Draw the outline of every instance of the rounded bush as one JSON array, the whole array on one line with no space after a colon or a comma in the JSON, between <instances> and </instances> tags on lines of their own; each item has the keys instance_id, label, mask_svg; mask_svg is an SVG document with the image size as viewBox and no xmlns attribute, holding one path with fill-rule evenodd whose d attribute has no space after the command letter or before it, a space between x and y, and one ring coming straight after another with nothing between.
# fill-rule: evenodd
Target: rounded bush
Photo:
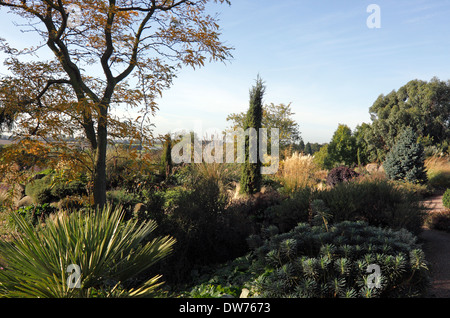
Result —
<instances>
[{"instance_id":1,"label":"rounded bush","mask_svg":"<svg viewBox=\"0 0 450 318\"><path fill-rule=\"evenodd\" d=\"M25 190L25 195L32 197L34 201L40 204L51 203L54 198L51 192L52 177L49 175L42 178L34 180L26 185Z\"/></svg>"},{"instance_id":2,"label":"rounded bush","mask_svg":"<svg viewBox=\"0 0 450 318\"><path fill-rule=\"evenodd\" d=\"M59 199L62 199L69 196L78 195L83 195L87 193L85 183L79 180L75 180L67 183L65 182L61 182L56 184L52 187L51 194L55 197Z\"/></svg>"},{"instance_id":3,"label":"rounded bush","mask_svg":"<svg viewBox=\"0 0 450 318\"><path fill-rule=\"evenodd\" d=\"M443 204L446 208L450 209L450 188L446 190L443 196L442 202L443 200Z\"/></svg>"},{"instance_id":4,"label":"rounded bush","mask_svg":"<svg viewBox=\"0 0 450 318\"><path fill-rule=\"evenodd\" d=\"M340 166L335 168L334 168L328 173L326 182L328 186L332 186L332 187L342 182L345 182L350 180L360 175L352 169L349 168L345 166Z\"/></svg>"},{"instance_id":5,"label":"rounded bush","mask_svg":"<svg viewBox=\"0 0 450 318\"><path fill-rule=\"evenodd\" d=\"M255 258L251 269L260 274L254 281L254 289L260 297L275 298L307 298L362 297L366 298L379 297L418 297L425 291L429 277L425 255L416 242L415 236L405 230L396 231L370 226L364 222L351 222L347 221L336 224L327 230L322 227L300 224L291 232L276 235L265 241L263 245L254 251ZM379 268L378 286L371 285L370 271L374 267Z\"/></svg>"},{"instance_id":6,"label":"rounded bush","mask_svg":"<svg viewBox=\"0 0 450 318\"><path fill-rule=\"evenodd\" d=\"M248 254L222 266L205 276L198 287L193 289L194 292L208 284L250 289L249 297L264 298L392 298L419 297L425 293L430 280L430 274L424 252L413 234L403 229L398 231L386 228L371 226L361 221L355 222L345 221L326 227L300 223L292 230L286 233L278 233L269 228L260 235L259 240L252 236L254 245ZM208 294L213 297L221 296Z\"/></svg>"}]
</instances>

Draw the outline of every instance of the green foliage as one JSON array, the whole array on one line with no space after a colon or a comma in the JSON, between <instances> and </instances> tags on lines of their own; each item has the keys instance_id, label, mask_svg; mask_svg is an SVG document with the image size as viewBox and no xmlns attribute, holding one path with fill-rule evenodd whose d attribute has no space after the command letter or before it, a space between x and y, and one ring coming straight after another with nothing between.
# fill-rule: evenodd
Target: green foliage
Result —
<instances>
[{"instance_id":1,"label":"green foliage","mask_svg":"<svg viewBox=\"0 0 450 318\"><path fill-rule=\"evenodd\" d=\"M217 171L218 174L214 173L201 164L187 166L185 170L190 172L183 177L179 176L185 184L170 188L155 195L146 195L147 212L143 213L142 217L153 217L158 220L159 227L158 231L162 234L169 233L176 239L178 243L174 250L173 256L161 263L158 271L166 276L168 282L175 284L185 283L191 279L191 272L197 266L204 266L226 261L246 252L247 248L245 241L250 232L246 225L251 222L241 210L228 207L228 198L224 184L225 180L221 180L218 176L225 176Z\"/></svg>"},{"instance_id":2,"label":"green foliage","mask_svg":"<svg viewBox=\"0 0 450 318\"><path fill-rule=\"evenodd\" d=\"M259 145L257 145L256 149L250 149L249 137L245 136L245 163L243 164L240 185L240 192L244 194L254 194L260 191L261 187L261 168L262 164L260 159L259 150ZM255 85L250 92L250 104L244 124L244 132L249 128L256 128L256 132L259 136L259 130L262 126L262 121L263 111L262 102L265 89L262 80L258 77ZM250 152L256 153L256 163L250 162Z\"/></svg>"},{"instance_id":3,"label":"green foliage","mask_svg":"<svg viewBox=\"0 0 450 318\"><path fill-rule=\"evenodd\" d=\"M15 212L29 222L34 225L44 222L46 218L57 210L56 208L52 206L48 202L41 205L33 205L21 207ZM13 226L15 226L14 219L11 214L9 222Z\"/></svg>"},{"instance_id":4,"label":"green foliage","mask_svg":"<svg viewBox=\"0 0 450 318\"><path fill-rule=\"evenodd\" d=\"M274 236L268 239L262 246L255 250L256 258L252 265L252 269L260 274L254 281L256 290L260 297L276 298L281 297L293 297L306 298L325 297L329 298L340 297L404 297L420 295L427 283L428 275L426 264L423 253L415 242L415 237L404 230L398 232L370 226L362 222L342 222L333 226L327 231L322 227L314 227L304 224L300 224L291 232ZM372 264L380 265L381 273L381 288L367 286L368 278L367 267Z\"/></svg>"},{"instance_id":5,"label":"green foliage","mask_svg":"<svg viewBox=\"0 0 450 318\"><path fill-rule=\"evenodd\" d=\"M74 212L47 222L44 226L35 227L17 214L12 215L20 233L13 242L0 241L0 259L5 270L0 270L0 294L5 297L39 297L43 298L84 297L127 297L152 295L160 284L158 275L133 288L131 284L134 278L170 253L175 240L170 237L152 237L152 232L157 228L154 220L139 224L135 221L123 221L123 211L106 207L103 210L84 212ZM70 288L67 283L68 275L65 270L71 264L79 265L81 272L81 288Z\"/></svg>"},{"instance_id":6,"label":"green foliage","mask_svg":"<svg viewBox=\"0 0 450 318\"><path fill-rule=\"evenodd\" d=\"M253 279L253 275L250 270L253 257L250 253L245 255L232 259L224 263L208 266L200 267L193 271L192 275L193 279L192 288L186 291L178 292L177 296L190 298L194 297L207 298L216 298L228 295L235 297L235 298L240 297L243 289L247 288L250 292L249 298L252 296L251 287L250 283ZM256 247L260 246L262 242L259 242Z\"/></svg>"},{"instance_id":7,"label":"green foliage","mask_svg":"<svg viewBox=\"0 0 450 318\"><path fill-rule=\"evenodd\" d=\"M162 158L162 163L164 170L164 174L167 180L172 172L173 165L172 160L171 154L172 148L172 140L170 134L166 134L166 139L164 142L164 146Z\"/></svg>"},{"instance_id":8,"label":"green foliage","mask_svg":"<svg viewBox=\"0 0 450 318\"><path fill-rule=\"evenodd\" d=\"M347 182L338 184L334 188L316 192L316 198L323 200L326 205L330 210L333 217L334 222L363 220L374 226L384 226L396 229L404 228L413 233L417 234L421 232L426 210L421 201L422 197L418 195L406 188L396 186L395 184L384 180L375 180L373 181Z\"/></svg>"},{"instance_id":9,"label":"green foliage","mask_svg":"<svg viewBox=\"0 0 450 318\"><path fill-rule=\"evenodd\" d=\"M426 210L421 202L421 197L408 188L400 187L393 183L383 180L364 180L340 183L334 187L319 191L306 188L300 189L289 198L283 200L280 204L267 208L265 212L265 222L276 225L282 232L289 230L299 222L309 222L311 203L315 200L322 200L331 215L330 221L335 222L363 220L374 226L385 226L397 229L404 228L416 234L420 233L425 215Z\"/></svg>"},{"instance_id":10,"label":"green foliage","mask_svg":"<svg viewBox=\"0 0 450 318\"><path fill-rule=\"evenodd\" d=\"M354 131L353 134L355 138L357 150L357 161L358 165L365 165L369 163L378 161L378 149L375 148L372 139L372 134L371 127L368 123L363 123L357 126Z\"/></svg>"},{"instance_id":11,"label":"green foliage","mask_svg":"<svg viewBox=\"0 0 450 318\"><path fill-rule=\"evenodd\" d=\"M248 288L251 296L267 298L302 298L413 297L422 295L429 281L429 274L423 251L417 243L415 236L405 230L396 231L370 226L363 222L353 222L345 221L329 227L317 226L301 223L287 233L275 234L271 231L266 231L259 240L260 244L244 257L239 258L216 270L205 278L210 283L225 286L240 286ZM371 272L367 270L372 263L380 267L379 287L368 285ZM233 274L237 265L245 271L239 275ZM208 283L198 285L204 288Z\"/></svg>"},{"instance_id":12,"label":"green foliage","mask_svg":"<svg viewBox=\"0 0 450 318\"><path fill-rule=\"evenodd\" d=\"M301 138L298 124L292 117L294 114L291 108L291 104L277 104L271 103L263 106L262 124L262 128L267 128L269 132L270 128L279 128L279 145L281 152L290 146L300 151L304 151L305 144ZM227 121L231 121L232 125L227 131L233 131L237 128L244 128L245 122L247 115L244 111L240 113L234 113L227 116ZM270 132L268 134L268 144L270 144Z\"/></svg>"},{"instance_id":13,"label":"green foliage","mask_svg":"<svg viewBox=\"0 0 450 318\"><path fill-rule=\"evenodd\" d=\"M326 206L323 200L317 199L311 202L311 210L310 223L314 226L323 226L327 232L329 229L328 224L329 224L332 218L332 214L330 213L330 209Z\"/></svg>"},{"instance_id":14,"label":"green foliage","mask_svg":"<svg viewBox=\"0 0 450 318\"><path fill-rule=\"evenodd\" d=\"M293 145L291 148L291 152L297 152L302 153L306 155L316 155L326 144L315 143L307 142L306 145L302 139L299 144Z\"/></svg>"},{"instance_id":15,"label":"green foliage","mask_svg":"<svg viewBox=\"0 0 450 318\"><path fill-rule=\"evenodd\" d=\"M311 188L298 188L291 196L290 198L283 200L278 204L273 205L267 208L264 212L265 219L267 223L277 226L282 232L286 232L292 229L298 222L307 222L309 218L310 201L313 199L314 192Z\"/></svg>"},{"instance_id":16,"label":"green foliage","mask_svg":"<svg viewBox=\"0 0 450 318\"><path fill-rule=\"evenodd\" d=\"M130 206L135 204L139 202L139 198L137 194L132 193L125 190L112 190L114 191L110 191L106 194L108 199L112 205L119 205Z\"/></svg>"},{"instance_id":17,"label":"green foliage","mask_svg":"<svg viewBox=\"0 0 450 318\"><path fill-rule=\"evenodd\" d=\"M444 206L448 209L450 209L450 188L446 190L443 195L442 201Z\"/></svg>"},{"instance_id":18,"label":"green foliage","mask_svg":"<svg viewBox=\"0 0 450 318\"><path fill-rule=\"evenodd\" d=\"M357 143L357 138L353 135L351 130L347 125L339 124L337 129L334 133L330 143L322 146L314 155L314 162L323 169L331 169L338 166L344 165L349 167L360 163L361 159L360 157L358 161L358 155L362 146Z\"/></svg>"},{"instance_id":19,"label":"green foliage","mask_svg":"<svg viewBox=\"0 0 450 318\"><path fill-rule=\"evenodd\" d=\"M312 148L311 143L307 142L307 144L305 146L304 153L307 155L312 155L313 153L313 152Z\"/></svg>"},{"instance_id":20,"label":"green foliage","mask_svg":"<svg viewBox=\"0 0 450 318\"><path fill-rule=\"evenodd\" d=\"M428 178L428 184L432 187L436 189L445 189L450 187L450 172L448 171L429 171L427 172Z\"/></svg>"},{"instance_id":21,"label":"green foliage","mask_svg":"<svg viewBox=\"0 0 450 318\"><path fill-rule=\"evenodd\" d=\"M391 151L387 155L383 165L385 171L388 177L392 180L400 180L415 183L427 183L427 176L424 163L425 158L424 157L423 146L417 142L417 137L412 128L408 127L404 131L399 137Z\"/></svg>"},{"instance_id":22,"label":"green foliage","mask_svg":"<svg viewBox=\"0 0 450 318\"><path fill-rule=\"evenodd\" d=\"M357 149L356 140L352 133L351 129L347 125L339 124L337 129L333 135L330 143L329 143L327 151L328 155L328 160L333 167L341 165L351 166L357 163Z\"/></svg>"},{"instance_id":23,"label":"green foliage","mask_svg":"<svg viewBox=\"0 0 450 318\"><path fill-rule=\"evenodd\" d=\"M325 169L325 170L333 168L332 167L332 163L329 156L328 155L328 149L329 145L327 144L323 146L322 146L319 151L314 154L314 160L313 158L314 163L320 167L321 169Z\"/></svg>"},{"instance_id":24,"label":"green foliage","mask_svg":"<svg viewBox=\"0 0 450 318\"><path fill-rule=\"evenodd\" d=\"M425 224L428 228L437 230L442 231L449 232L450 234L450 209L448 210L444 210L431 213L430 212L425 221Z\"/></svg>"},{"instance_id":25,"label":"green foliage","mask_svg":"<svg viewBox=\"0 0 450 318\"><path fill-rule=\"evenodd\" d=\"M147 188L151 188L157 181L161 181L158 175L157 169L155 167L156 173L153 170L151 162L147 159L139 158L136 153L127 149L120 149L116 150L109 150L106 166L106 178L107 190L122 189L132 192L137 192Z\"/></svg>"},{"instance_id":26,"label":"green foliage","mask_svg":"<svg viewBox=\"0 0 450 318\"><path fill-rule=\"evenodd\" d=\"M86 183L80 180L73 180L75 181L55 183L51 190L51 195L59 199L60 199L64 198L68 196L81 195L85 195L87 194L86 187Z\"/></svg>"},{"instance_id":27,"label":"green foliage","mask_svg":"<svg viewBox=\"0 0 450 318\"><path fill-rule=\"evenodd\" d=\"M295 146L301 140L299 128L298 123L291 117L296 114L294 114L291 108L291 104L280 104L276 105L273 103L263 106L263 114L262 127L269 128L279 128L279 146L281 150L285 149L289 146ZM270 137L268 142L270 144Z\"/></svg>"},{"instance_id":28,"label":"green foliage","mask_svg":"<svg viewBox=\"0 0 450 318\"><path fill-rule=\"evenodd\" d=\"M369 144L373 145L373 148L385 153L391 149L395 143L399 132L403 131L408 126L412 127L423 140L427 139L431 144L436 146L444 151L444 147L448 147L448 141L450 137L450 128L448 120L450 116L450 111L448 104L450 101L450 83L442 81L434 77L431 81L413 80L409 82L396 91L395 90L386 95L380 95L369 110L373 122L371 126L372 136L368 138Z\"/></svg>"},{"instance_id":29,"label":"green foliage","mask_svg":"<svg viewBox=\"0 0 450 318\"><path fill-rule=\"evenodd\" d=\"M39 204L50 203L58 199L54 196L52 194L53 175L49 174L42 178L33 180L25 186L25 195L32 197L35 202Z\"/></svg>"},{"instance_id":30,"label":"green foliage","mask_svg":"<svg viewBox=\"0 0 450 318\"><path fill-rule=\"evenodd\" d=\"M32 197L36 203L41 204L50 203L64 198L68 196L81 195L87 194L86 185L85 181L81 180L66 181L58 180L54 173L50 172L51 173L42 173L42 178L36 179L27 184L25 190L25 194Z\"/></svg>"},{"instance_id":31,"label":"green foliage","mask_svg":"<svg viewBox=\"0 0 450 318\"><path fill-rule=\"evenodd\" d=\"M133 218L141 222L151 219L156 221L159 225L162 223L164 218L165 192L161 190L153 189L149 190L143 190L140 194L140 198L144 207L133 211Z\"/></svg>"},{"instance_id":32,"label":"green foliage","mask_svg":"<svg viewBox=\"0 0 450 318\"><path fill-rule=\"evenodd\" d=\"M230 296L234 298L238 298L240 294L241 290L237 287L233 286L229 287L227 286L208 284L203 284L194 287L186 296L190 298L221 298L225 296Z\"/></svg>"},{"instance_id":33,"label":"green foliage","mask_svg":"<svg viewBox=\"0 0 450 318\"><path fill-rule=\"evenodd\" d=\"M136 194L122 189L120 190L107 191L107 202L113 206L113 207L120 206L123 208L126 213L126 219L132 217L133 210L135 205L140 202L140 197Z\"/></svg>"}]
</instances>

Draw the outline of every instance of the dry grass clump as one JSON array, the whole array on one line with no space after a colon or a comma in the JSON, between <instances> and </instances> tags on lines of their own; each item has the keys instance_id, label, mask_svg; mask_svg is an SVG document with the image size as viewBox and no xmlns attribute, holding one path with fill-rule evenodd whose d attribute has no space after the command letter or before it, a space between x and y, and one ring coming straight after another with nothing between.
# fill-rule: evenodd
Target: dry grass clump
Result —
<instances>
[{"instance_id":1,"label":"dry grass clump","mask_svg":"<svg viewBox=\"0 0 450 318\"><path fill-rule=\"evenodd\" d=\"M0 239L5 239L8 237L9 231L7 224L8 213L6 207L7 206L9 201L9 197L7 191L3 189L0 189Z\"/></svg>"},{"instance_id":2,"label":"dry grass clump","mask_svg":"<svg viewBox=\"0 0 450 318\"><path fill-rule=\"evenodd\" d=\"M277 177L287 192L292 192L299 188L310 187L320 187L321 182L325 174L321 170L313 161L313 157L309 155L303 155L296 152L281 162L279 171Z\"/></svg>"},{"instance_id":3,"label":"dry grass clump","mask_svg":"<svg viewBox=\"0 0 450 318\"><path fill-rule=\"evenodd\" d=\"M431 157L425 160L425 164L429 181L429 185L437 189L445 190L446 188L450 188L450 155L445 157Z\"/></svg>"},{"instance_id":4,"label":"dry grass clump","mask_svg":"<svg viewBox=\"0 0 450 318\"><path fill-rule=\"evenodd\" d=\"M6 203L8 202L9 198L7 190L3 189L0 189L0 206L2 206Z\"/></svg>"}]
</instances>

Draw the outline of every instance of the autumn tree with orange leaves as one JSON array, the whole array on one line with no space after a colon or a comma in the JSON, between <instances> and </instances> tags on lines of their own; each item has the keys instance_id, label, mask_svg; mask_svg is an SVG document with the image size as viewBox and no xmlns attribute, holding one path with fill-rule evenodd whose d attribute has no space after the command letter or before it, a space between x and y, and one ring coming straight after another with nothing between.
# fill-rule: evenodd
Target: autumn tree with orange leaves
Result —
<instances>
[{"instance_id":1,"label":"autumn tree with orange leaves","mask_svg":"<svg viewBox=\"0 0 450 318\"><path fill-rule=\"evenodd\" d=\"M153 110L157 107L155 100L165 89L169 88L178 69L184 66L201 67L208 61L225 61L231 57L231 49L220 40L220 31L217 17L207 14L207 6L210 2L230 4L228 0L112 0L108 1L94 0L77 1L59 0L0 0L0 9L5 9L26 21L25 29L36 33L42 41L35 46L20 50L11 47L5 39L0 40L1 48L9 57L5 63L11 73L0 78L0 118L7 124L14 123L14 132L23 150L31 150L42 155L50 154L80 160L73 143L66 143L67 136L75 136L89 147L93 156L92 165L94 205L101 206L106 203L106 156L108 140L112 138L132 138L143 131L135 122L122 120L114 116L112 111L118 104L141 108L144 103ZM38 55L47 48L55 58L51 60L45 60ZM28 55L25 61L19 58Z\"/></svg>"}]
</instances>

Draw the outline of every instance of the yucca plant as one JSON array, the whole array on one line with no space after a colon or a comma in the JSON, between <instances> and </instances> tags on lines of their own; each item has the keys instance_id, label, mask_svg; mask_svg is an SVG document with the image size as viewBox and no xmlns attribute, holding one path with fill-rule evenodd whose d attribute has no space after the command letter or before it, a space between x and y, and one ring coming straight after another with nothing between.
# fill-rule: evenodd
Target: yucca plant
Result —
<instances>
[{"instance_id":1,"label":"yucca plant","mask_svg":"<svg viewBox=\"0 0 450 318\"><path fill-rule=\"evenodd\" d=\"M160 284L158 275L131 289L131 280L171 252L175 240L169 236L151 238L150 236L157 226L154 221L139 223L133 220L123 221L123 209L107 206L101 210L92 210L88 212L75 212L47 220L45 224L35 227L19 215L13 214L13 218L18 229L18 233L13 241L8 242L0 241L0 258L4 263L0 265L4 269L0 271L0 296L7 297L57 298L72 297L110 297L151 296ZM78 281L70 281L73 277L69 269L75 265L79 268Z\"/></svg>"}]
</instances>

